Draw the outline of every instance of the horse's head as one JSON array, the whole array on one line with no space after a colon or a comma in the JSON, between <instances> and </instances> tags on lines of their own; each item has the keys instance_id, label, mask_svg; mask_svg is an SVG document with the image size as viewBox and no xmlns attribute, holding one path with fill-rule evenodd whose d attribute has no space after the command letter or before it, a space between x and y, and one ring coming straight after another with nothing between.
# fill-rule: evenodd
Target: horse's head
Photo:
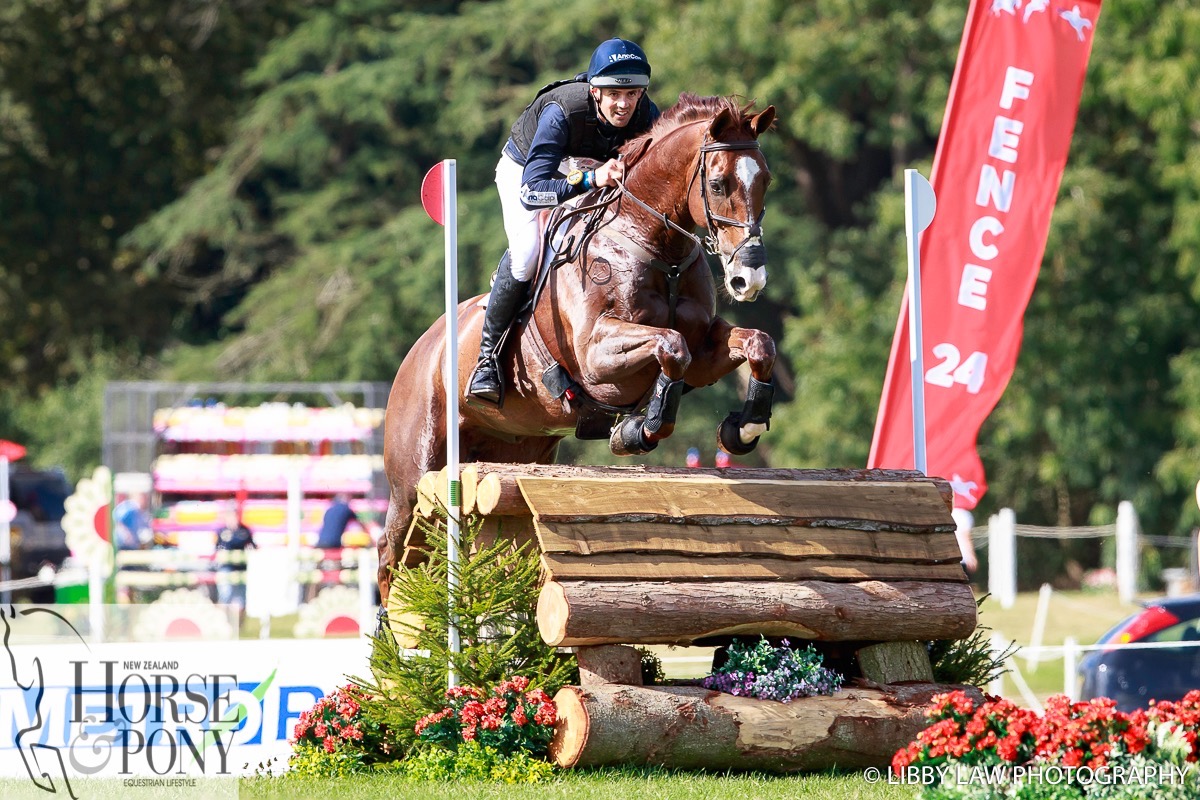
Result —
<instances>
[{"instance_id":1,"label":"horse's head","mask_svg":"<svg viewBox=\"0 0 1200 800\"><path fill-rule=\"evenodd\" d=\"M708 232L706 243L710 251L720 257L724 271L724 285L735 301L747 302L755 300L767 281L766 252L762 237L761 221L765 207L765 194L772 177L758 143L758 136L770 127L775 117L775 107L770 106L753 117L725 106L705 128L695 173L689 187L688 204L693 220L703 220Z\"/></svg>"}]
</instances>

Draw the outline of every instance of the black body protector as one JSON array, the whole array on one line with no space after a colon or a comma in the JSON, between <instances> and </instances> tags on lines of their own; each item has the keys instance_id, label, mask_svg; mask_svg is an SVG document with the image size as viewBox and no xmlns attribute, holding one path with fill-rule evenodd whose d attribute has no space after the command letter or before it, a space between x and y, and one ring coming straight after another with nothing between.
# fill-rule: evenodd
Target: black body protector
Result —
<instances>
[{"instance_id":1,"label":"black body protector","mask_svg":"<svg viewBox=\"0 0 1200 800\"><path fill-rule=\"evenodd\" d=\"M511 127L511 140L523 156L527 157L542 112L548 104L557 104L568 120L570 136L566 155L603 161L616 157L618 149L628 141L648 130L653 122L650 99L643 93L628 125L621 129L602 123L590 95L590 88L583 74L572 79L553 83L544 87Z\"/></svg>"}]
</instances>

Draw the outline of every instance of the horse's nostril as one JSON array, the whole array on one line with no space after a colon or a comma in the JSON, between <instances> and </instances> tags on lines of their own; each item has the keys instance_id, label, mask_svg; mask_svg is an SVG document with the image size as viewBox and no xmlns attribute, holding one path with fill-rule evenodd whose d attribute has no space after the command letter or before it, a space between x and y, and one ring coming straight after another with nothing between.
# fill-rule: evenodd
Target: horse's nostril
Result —
<instances>
[{"instance_id":1,"label":"horse's nostril","mask_svg":"<svg viewBox=\"0 0 1200 800\"><path fill-rule=\"evenodd\" d=\"M741 277L735 277L730 282L730 287L733 292L738 293L745 291L747 284L746 280Z\"/></svg>"}]
</instances>

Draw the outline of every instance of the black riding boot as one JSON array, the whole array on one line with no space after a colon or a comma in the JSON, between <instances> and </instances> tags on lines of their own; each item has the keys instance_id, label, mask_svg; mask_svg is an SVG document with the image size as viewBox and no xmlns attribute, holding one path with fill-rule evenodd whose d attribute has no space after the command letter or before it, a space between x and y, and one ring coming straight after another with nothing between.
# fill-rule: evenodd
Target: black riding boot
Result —
<instances>
[{"instance_id":1,"label":"black riding boot","mask_svg":"<svg viewBox=\"0 0 1200 800\"><path fill-rule=\"evenodd\" d=\"M511 269L511 254L506 251L499 264L486 309L477 366L467 391L468 395L492 404L500 404L503 377L499 367L496 349L501 338L512 323L517 312L524 300L531 281L518 281L513 277Z\"/></svg>"}]
</instances>

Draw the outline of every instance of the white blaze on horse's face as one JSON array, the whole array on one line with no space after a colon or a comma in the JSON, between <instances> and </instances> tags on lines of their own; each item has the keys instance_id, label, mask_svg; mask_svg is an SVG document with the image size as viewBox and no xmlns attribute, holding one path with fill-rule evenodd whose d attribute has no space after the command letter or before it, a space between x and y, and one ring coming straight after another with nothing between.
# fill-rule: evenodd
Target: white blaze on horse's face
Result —
<instances>
[{"instance_id":1,"label":"white blaze on horse's face","mask_svg":"<svg viewBox=\"0 0 1200 800\"><path fill-rule=\"evenodd\" d=\"M767 272L761 234L743 239L750 232L745 228L728 226L730 236L734 237L731 244L723 245L720 254L724 269L726 287L731 297L738 302L753 302L765 286L767 279ZM760 179L765 183L769 176L760 161L761 155L742 154L737 158L734 170L737 186L731 187L730 200L740 195L744 204L741 215L749 221L756 221L758 216L754 200L754 191ZM732 262L729 253L737 250ZM766 192L764 184L760 197Z\"/></svg>"}]
</instances>

